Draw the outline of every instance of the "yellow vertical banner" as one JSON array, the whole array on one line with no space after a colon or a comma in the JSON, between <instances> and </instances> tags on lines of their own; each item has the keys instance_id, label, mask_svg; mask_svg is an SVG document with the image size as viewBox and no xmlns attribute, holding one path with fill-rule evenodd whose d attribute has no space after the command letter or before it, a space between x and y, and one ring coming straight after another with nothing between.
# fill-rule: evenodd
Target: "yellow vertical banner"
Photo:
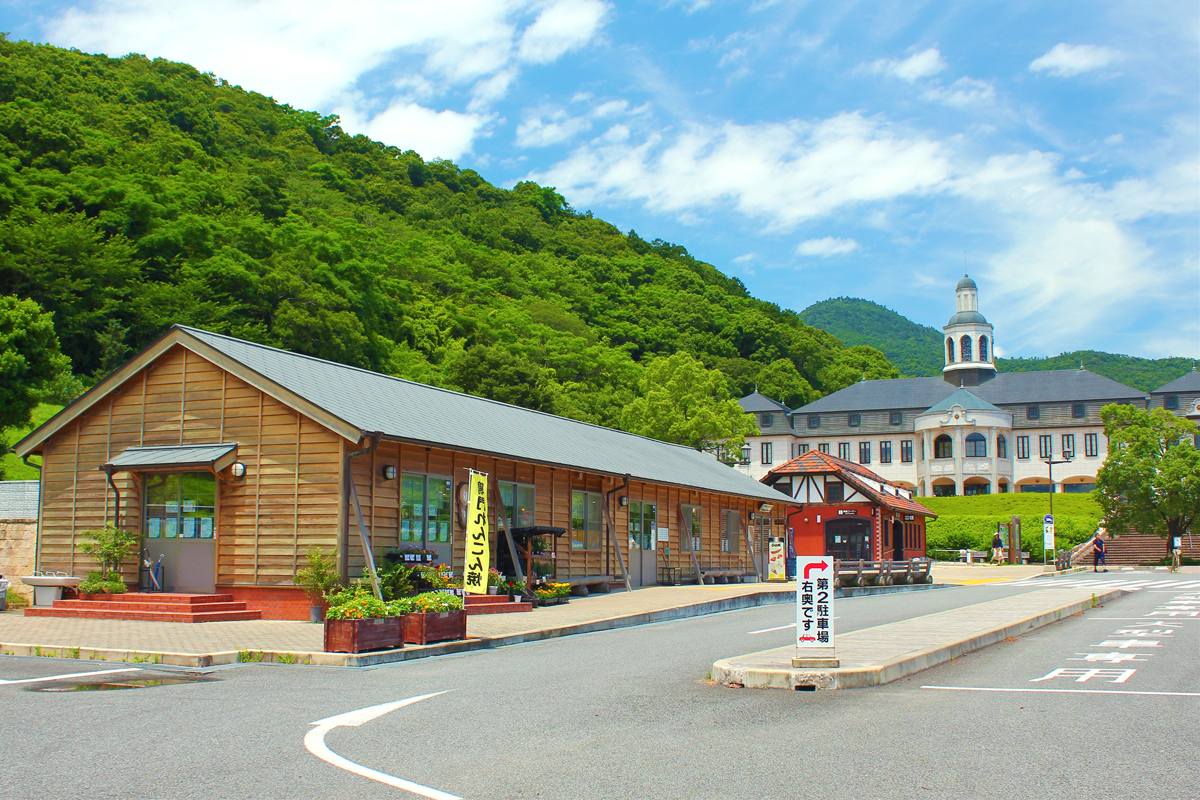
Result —
<instances>
[{"instance_id":1,"label":"yellow vertical banner","mask_svg":"<svg viewBox=\"0 0 1200 800\"><path fill-rule=\"evenodd\" d=\"M486 595L490 562L490 557L487 474L471 471L469 478L469 484L464 581L464 592Z\"/></svg>"}]
</instances>

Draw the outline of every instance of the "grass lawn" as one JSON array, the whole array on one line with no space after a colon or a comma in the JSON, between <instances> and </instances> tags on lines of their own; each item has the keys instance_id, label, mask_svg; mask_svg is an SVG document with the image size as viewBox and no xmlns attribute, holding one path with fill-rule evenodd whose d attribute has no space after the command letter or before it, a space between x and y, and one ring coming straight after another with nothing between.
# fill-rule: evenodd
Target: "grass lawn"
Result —
<instances>
[{"instance_id":1,"label":"grass lawn","mask_svg":"<svg viewBox=\"0 0 1200 800\"><path fill-rule=\"evenodd\" d=\"M63 406L42 403L37 406L33 413L30 426L22 428L10 428L3 431L4 442L10 447L63 408ZM13 453L6 453L0 461L0 472L5 480L37 480L39 476L38 470L27 466Z\"/></svg>"},{"instance_id":2,"label":"grass lawn","mask_svg":"<svg viewBox=\"0 0 1200 800\"><path fill-rule=\"evenodd\" d=\"M946 555L932 553L934 549L956 550L965 548L987 551L998 523L1009 523L1012 516L1020 517L1022 525L1022 549L1030 552L1032 561L1042 560L1043 529L1042 520L1049 511L1050 497L1049 493L1010 493L987 495L938 498L922 497L918 501L940 516L927 525L927 546L931 556ZM1093 534L1102 516L1101 508L1091 493L1081 494L1055 494L1054 499L1056 546L1061 549L1071 547L1084 541Z\"/></svg>"}]
</instances>

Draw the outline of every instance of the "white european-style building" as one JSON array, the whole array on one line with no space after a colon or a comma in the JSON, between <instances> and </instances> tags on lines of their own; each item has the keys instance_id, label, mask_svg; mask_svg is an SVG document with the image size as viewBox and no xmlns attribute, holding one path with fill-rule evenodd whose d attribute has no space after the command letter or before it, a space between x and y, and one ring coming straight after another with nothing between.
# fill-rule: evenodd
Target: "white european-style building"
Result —
<instances>
[{"instance_id":1,"label":"white european-style building","mask_svg":"<svg viewBox=\"0 0 1200 800\"><path fill-rule=\"evenodd\" d=\"M943 376L869 381L865 380L794 410L756 392L739 400L744 410L755 416L762 435L749 437L740 469L760 479L772 469L813 448L866 466L887 480L911 488L920 496L1004 493L1012 491L1089 492L1108 449L1099 410L1109 403L1129 403L1145 409L1149 400L1143 392L1084 369L999 374L994 363L994 330L979 310L977 285L966 275L956 286L956 312L943 329ZM1176 402L1194 403L1193 390L1200 397L1195 373L1153 392L1160 407Z\"/></svg>"}]
</instances>

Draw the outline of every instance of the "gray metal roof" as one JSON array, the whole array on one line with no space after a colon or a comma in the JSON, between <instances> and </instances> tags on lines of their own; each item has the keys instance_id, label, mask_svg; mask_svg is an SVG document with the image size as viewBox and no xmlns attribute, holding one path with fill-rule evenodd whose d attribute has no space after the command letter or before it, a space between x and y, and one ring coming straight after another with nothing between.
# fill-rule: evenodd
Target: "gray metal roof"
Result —
<instances>
[{"instance_id":1,"label":"gray metal roof","mask_svg":"<svg viewBox=\"0 0 1200 800\"><path fill-rule=\"evenodd\" d=\"M1144 398L1143 392L1086 370L1057 370L1038 372L1000 373L990 380L969 390L972 394L995 405L1061 402L1139 400ZM939 377L923 377L859 382L795 410L795 414L830 413L867 410L907 409L923 410L935 405L959 389Z\"/></svg>"},{"instance_id":2,"label":"gray metal roof","mask_svg":"<svg viewBox=\"0 0 1200 800\"><path fill-rule=\"evenodd\" d=\"M0 481L0 520L37 520L39 513L39 498L40 494L39 481L35 480L24 480L22 481Z\"/></svg>"},{"instance_id":3,"label":"gray metal roof","mask_svg":"<svg viewBox=\"0 0 1200 800\"><path fill-rule=\"evenodd\" d=\"M964 388L960 388L948 397L927 409L926 413L947 411L957 404L965 410L976 411L1001 411L996 406L978 397Z\"/></svg>"},{"instance_id":4,"label":"gray metal roof","mask_svg":"<svg viewBox=\"0 0 1200 800\"><path fill-rule=\"evenodd\" d=\"M956 291L960 291L966 289L978 289L976 284L966 273L956 286Z\"/></svg>"},{"instance_id":5,"label":"gray metal roof","mask_svg":"<svg viewBox=\"0 0 1200 800\"><path fill-rule=\"evenodd\" d=\"M785 406L781 403L760 393L757 390L750 394L739 399L738 402L742 409L748 413L790 413L790 409Z\"/></svg>"},{"instance_id":6,"label":"gray metal roof","mask_svg":"<svg viewBox=\"0 0 1200 800\"><path fill-rule=\"evenodd\" d=\"M175 326L232 359L364 432L379 431L389 438L616 476L628 474L636 479L779 502L779 493L711 456L694 449L457 392L421 384L193 328Z\"/></svg>"},{"instance_id":7,"label":"gray metal roof","mask_svg":"<svg viewBox=\"0 0 1200 800\"><path fill-rule=\"evenodd\" d=\"M1179 392L1200 392L1200 373L1193 367L1192 371L1186 373L1182 376L1154 390L1152 394Z\"/></svg>"},{"instance_id":8,"label":"gray metal roof","mask_svg":"<svg viewBox=\"0 0 1200 800\"><path fill-rule=\"evenodd\" d=\"M214 443L178 446L162 446L130 447L104 465L121 470L144 468L193 466L211 465L237 448L237 443Z\"/></svg>"},{"instance_id":9,"label":"gray metal roof","mask_svg":"<svg viewBox=\"0 0 1200 800\"><path fill-rule=\"evenodd\" d=\"M947 327L962 323L969 323L988 324L986 319L979 311L962 311L955 314L948 320Z\"/></svg>"}]
</instances>

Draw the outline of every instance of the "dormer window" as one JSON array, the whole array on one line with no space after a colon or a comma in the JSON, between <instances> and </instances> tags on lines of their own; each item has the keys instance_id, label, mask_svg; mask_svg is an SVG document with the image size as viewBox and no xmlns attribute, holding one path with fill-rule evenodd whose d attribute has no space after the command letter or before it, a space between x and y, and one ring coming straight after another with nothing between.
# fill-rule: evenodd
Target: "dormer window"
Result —
<instances>
[{"instance_id":1,"label":"dormer window","mask_svg":"<svg viewBox=\"0 0 1200 800\"><path fill-rule=\"evenodd\" d=\"M1086 414L1085 403L1074 403L1072 406L1072 418L1077 419L1085 418Z\"/></svg>"},{"instance_id":2,"label":"dormer window","mask_svg":"<svg viewBox=\"0 0 1200 800\"><path fill-rule=\"evenodd\" d=\"M851 427L859 427L861 424L861 415L856 413L848 414L848 425Z\"/></svg>"},{"instance_id":3,"label":"dormer window","mask_svg":"<svg viewBox=\"0 0 1200 800\"><path fill-rule=\"evenodd\" d=\"M769 413L765 413L760 415L760 427L764 428L768 428L773 426L773 415Z\"/></svg>"},{"instance_id":4,"label":"dormer window","mask_svg":"<svg viewBox=\"0 0 1200 800\"><path fill-rule=\"evenodd\" d=\"M889 425L902 425L903 414L901 411L891 411L889 414Z\"/></svg>"},{"instance_id":5,"label":"dormer window","mask_svg":"<svg viewBox=\"0 0 1200 800\"><path fill-rule=\"evenodd\" d=\"M1040 407L1037 405L1028 405L1026 409L1026 420L1040 420Z\"/></svg>"},{"instance_id":6,"label":"dormer window","mask_svg":"<svg viewBox=\"0 0 1200 800\"><path fill-rule=\"evenodd\" d=\"M1164 408L1171 411L1178 410L1179 406L1179 400L1178 395L1173 394L1164 396Z\"/></svg>"},{"instance_id":7,"label":"dormer window","mask_svg":"<svg viewBox=\"0 0 1200 800\"><path fill-rule=\"evenodd\" d=\"M821 421L819 415L809 415L807 418L807 427L810 429L816 429L820 428Z\"/></svg>"}]
</instances>

